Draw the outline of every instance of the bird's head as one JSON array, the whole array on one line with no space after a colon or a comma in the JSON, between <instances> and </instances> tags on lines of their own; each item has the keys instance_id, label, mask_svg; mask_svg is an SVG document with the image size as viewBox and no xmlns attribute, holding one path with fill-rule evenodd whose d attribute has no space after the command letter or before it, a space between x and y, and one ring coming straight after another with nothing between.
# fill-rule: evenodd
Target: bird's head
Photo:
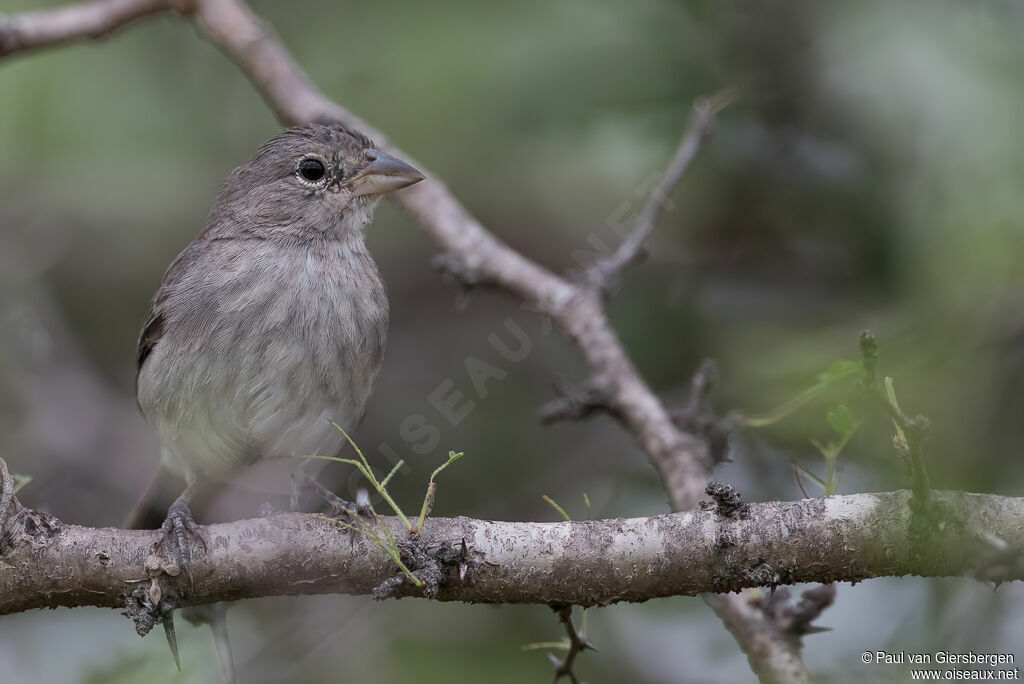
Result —
<instances>
[{"instance_id":1,"label":"bird's head","mask_svg":"<svg viewBox=\"0 0 1024 684\"><path fill-rule=\"evenodd\" d=\"M409 164L378 150L366 136L336 124L312 124L288 129L264 143L248 161L234 170L225 182L211 216L209 229L219 233L218 224L230 225L232 230L254 233L261 237L289 237L303 239L319 236L361 235L362 230L371 219L374 207L384 194L419 182L425 177Z\"/></svg>"}]
</instances>

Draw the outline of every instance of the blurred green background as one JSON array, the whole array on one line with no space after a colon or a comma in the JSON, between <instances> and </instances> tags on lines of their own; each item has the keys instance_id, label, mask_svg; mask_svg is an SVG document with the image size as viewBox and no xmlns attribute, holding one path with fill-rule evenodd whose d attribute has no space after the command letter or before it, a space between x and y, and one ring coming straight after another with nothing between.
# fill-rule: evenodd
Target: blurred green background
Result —
<instances>
[{"instance_id":1,"label":"blurred green background","mask_svg":"<svg viewBox=\"0 0 1024 684\"><path fill-rule=\"evenodd\" d=\"M1024 331L1022 189L1024 185L1024 6L1016 2L582 2L262 2L254 2L323 91L374 124L442 178L485 225L517 249L555 270L575 269L598 245L617 245L614 223L642 207L642 189L670 158L694 97L735 86L739 99L724 114L655 234L647 263L629 272L611 307L613 321L645 377L671 402L682 401L698 361L713 356L720 366L719 409L762 412L799 393L836 359L856 357L858 331L870 327L880 339L882 372L894 376L902 406L933 421L927 454L933 486L1020 495L1023 476ZM199 231L222 178L279 127L241 74L180 17L145 19L107 40L6 59L0 69L0 457L35 480L19 494L25 503L80 524L116 525L153 472L157 447L133 404L134 344L148 300L173 256ZM468 455L442 476L435 514L514 520L552 520L558 516L540 497L547 493L578 518L587 493L595 518L664 513L667 499L645 457L611 419L542 428L535 417L557 375L578 382L584 373L575 351L536 314L498 292L458 295L429 266L434 247L396 206L384 205L368 239L391 291L393 325L383 375L356 439L382 470L391 466L378 445L386 444L411 465L395 486L397 498L415 508L429 473L452 448ZM486 607L328 596L248 601L229 614L241 681L546 682L552 669L543 651L522 651L521 645L562 638L555 616L545 607ZM864 649L1019 651L1024 625L1024 592L1019 584L992 589L968 580L885 579L840 588L837 604L818 621L835 631L807 638L805 660L822 681L903 680L902 670L860 664ZM141 642L116 611L81 609L0 618L3 681L88 682L210 682L218 676L207 631L179 625L184 671L177 673L159 633ZM577 670L588 682L733 682L754 680L730 636L698 598L589 610L588 631L602 652L584 654ZM748 500L800 499L790 461L820 475L824 468L809 439L827 437L831 395L765 430L741 434L715 477L738 486ZM904 484L884 417L867 410L864 426L841 455L840 493L898 488ZM529 334L530 354L512 365L487 342L510 319ZM457 426L446 422L427 397L446 381L475 406ZM415 414L441 431L436 450L418 454L402 438L400 425ZM464 367L471 356L507 371L480 397ZM5 0L0 10L13 14L50 3ZM351 485L341 468L331 475L342 489Z\"/></svg>"}]
</instances>

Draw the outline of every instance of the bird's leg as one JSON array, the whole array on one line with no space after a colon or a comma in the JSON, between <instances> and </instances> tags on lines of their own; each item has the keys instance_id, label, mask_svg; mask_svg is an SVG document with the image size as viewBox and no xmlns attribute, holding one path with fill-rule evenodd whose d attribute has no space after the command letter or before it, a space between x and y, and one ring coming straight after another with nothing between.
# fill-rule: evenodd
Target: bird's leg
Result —
<instances>
[{"instance_id":1,"label":"bird's leg","mask_svg":"<svg viewBox=\"0 0 1024 684\"><path fill-rule=\"evenodd\" d=\"M190 588L195 585L191 571L191 553L196 540L206 551L206 543L193 519L189 504L198 487L196 482L191 480L185 490L169 507L167 516L160 529L157 540L153 547L154 551L160 547L166 540L170 539L174 546L174 552L179 568L184 571L189 580Z\"/></svg>"}]
</instances>

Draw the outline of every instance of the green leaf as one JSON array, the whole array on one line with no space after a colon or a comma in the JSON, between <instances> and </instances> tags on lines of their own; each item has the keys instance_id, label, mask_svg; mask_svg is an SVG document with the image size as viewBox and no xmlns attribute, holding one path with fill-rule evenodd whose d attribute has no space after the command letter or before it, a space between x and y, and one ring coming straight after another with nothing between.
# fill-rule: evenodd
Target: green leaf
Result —
<instances>
[{"instance_id":1,"label":"green leaf","mask_svg":"<svg viewBox=\"0 0 1024 684\"><path fill-rule=\"evenodd\" d=\"M852 435L859 427L858 422L849 408L846 404L840 403L836 408L828 412L826 417L828 423L832 428L841 438L845 439Z\"/></svg>"},{"instance_id":2,"label":"green leaf","mask_svg":"<svg viewBox=\"0 0 1024 684\"><path fill-rule=\"evenodd\" d=\"M832 385L842 381L861 371L863 367L862 361L844 360L838 360L832 364L827 370L817 376L818 383L826 385Z\"/></svg>"}]
</instances>

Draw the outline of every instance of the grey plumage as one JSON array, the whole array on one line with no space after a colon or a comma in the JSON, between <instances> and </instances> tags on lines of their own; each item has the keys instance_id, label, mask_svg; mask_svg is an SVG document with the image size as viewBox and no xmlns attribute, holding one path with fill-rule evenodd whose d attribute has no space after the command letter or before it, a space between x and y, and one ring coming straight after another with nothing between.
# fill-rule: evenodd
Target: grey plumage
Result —
<instances>
[{"instance_id":1,"label":"grey plumage","mask_svg":"<svg viewBox=\"0 0 1024 684\"><path fill-rule=\"evenodd\" d=\"M161 439L165 465L191 483L224 478L261 459L318 454L335 456L345 441L329 420L350 431L362 414L380 368L388 325L388 303L379 272L364 243L364 231L382 194L423 179L413 168L377 151L366 137L338 126L313 125L289 130L265 143L250 160L229 174L201 234L174 259L155 295L139 341L137 385L138 405Z\"/></svg>"},{"instance_id":2,"label":"grey plumage","mask_svg":"<svg viewBox=\"0 0 1024 684\"><path fill-rule=\"evenodd\" d=\"M331 422L351 431L362 415L381 365L388 325L388 304L381 276L364 243L364 231L382 194L417 182L424 177L410 166L376 150L365 136L338 126L313 125L288 130L267 142L227 178L202 232L173 260L153 298L138 344L136 388L139 407L160 436L163 466L184 478L188 486L170 507L154 548L173 542L176 561L191 583L192 540L203 542L188 505L196 488L207 481L235 477L245 466L272 464L258 486L280 488L290 486L288 457L338 454L345 437ZM212 623L227 681L234 679L222 610L218 622ZM177 661L172 613L162 619Z\"/></svg>"}]
</instances>

